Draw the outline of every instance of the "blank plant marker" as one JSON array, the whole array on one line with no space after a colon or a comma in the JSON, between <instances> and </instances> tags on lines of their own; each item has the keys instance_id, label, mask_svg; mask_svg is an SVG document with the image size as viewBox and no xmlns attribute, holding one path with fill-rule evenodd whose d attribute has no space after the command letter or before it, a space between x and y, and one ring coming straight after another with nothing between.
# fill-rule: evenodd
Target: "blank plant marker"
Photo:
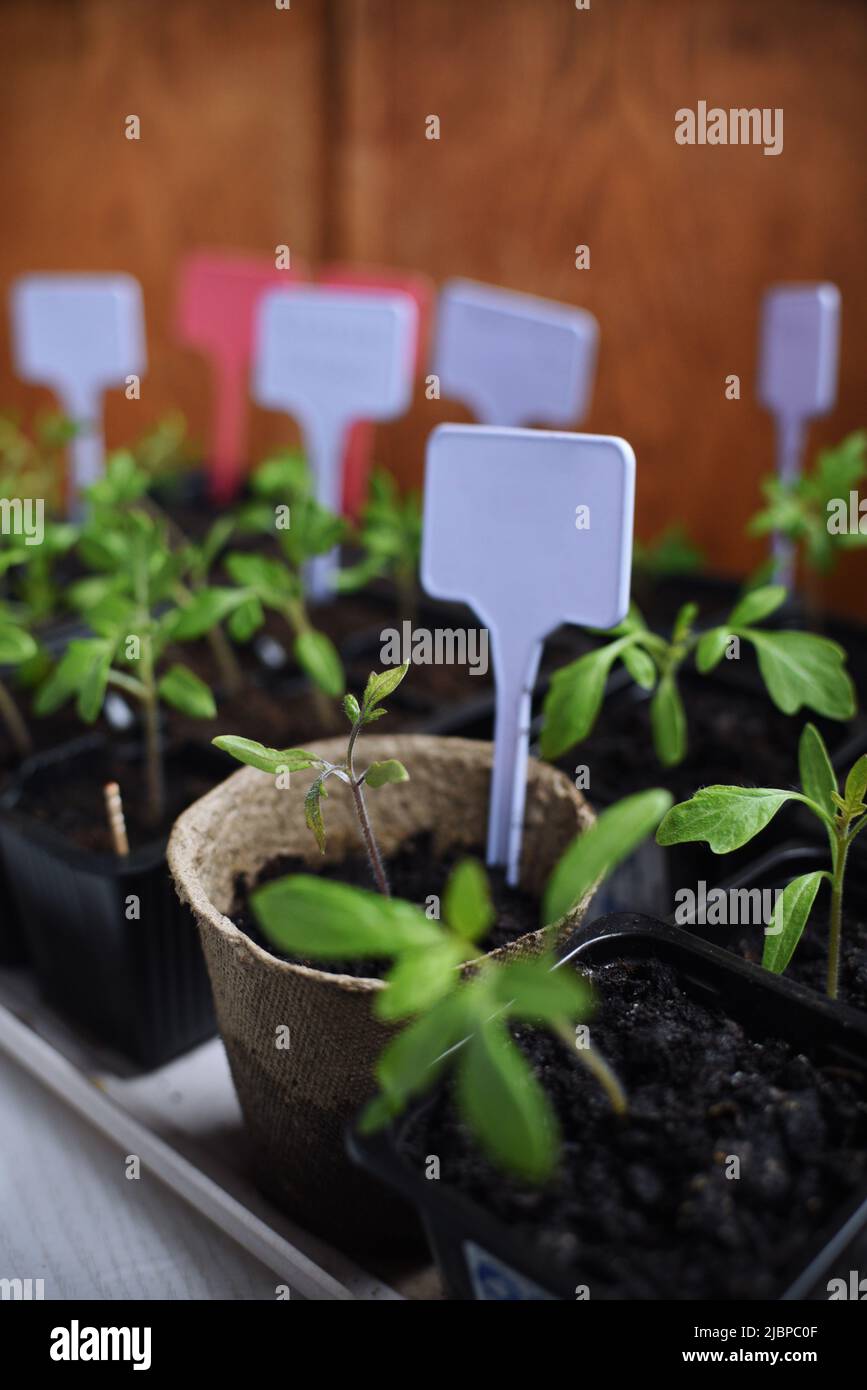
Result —
<instances>
[{"instance_id":1,"label":"blank plant marker","mask_svg":"<svg viewBox=\"0 0 867 1390\"><path fill-rule=\"evenodd\" d=\"M406 411L412 395L413 347L417 330L417 310L411 298L403 294L359 294L335 289L307 287L293 291L278 290L265 293L258 310L253 377L255 398L264 406L289 413L300 421L306 450L315 478L318 501L338 514L342 508L342 467L347 431L356 420L391 419ZM314 559L309 582L310 597L319 601L331 596L336 552Z\"/></svg>"},{"instance_id":2,"label":"blank plant marker","mask_svg":"<svg viewBox=\"0 0 867 1390\"><path fill-rule=\"evenodd\" d=\"M452 280L443 287L438 304L436 344L433 370L439 378L442 395L463 401L482 424L505 426L541 425L568 428L580 422L587 410L592 392L598 341L598 323L592 314L581 309L467 280Z\"/></svg>"},{"instance_id":3,"label":"blank plant marker","mask_svg":"<svg viewBox=\"0 0 867 1390\"><path fill-rule=\"evenodd\" d=\"M318 283L363 294L372 292L401 293L409 295L415 301L417 312L417 328L413 351L412 369L415 376L427 357L433 301L433 284L426 276L383 268L345 264L328 264L318 274ZM368 421L359 421L352 426L347 441L343 469L343 510L348 516L355 517L360 513L366 499L374 445L374 425Z\"/></svg>"},{"instance_id":4,"label":"blank plant marker","mask_svg":"<svg viewBox=\"0 0 867 1390\"><path fill-rule=\"evenodd\" d=\"M78 514L82 490L102 476L105 452L102 423L102 396L106 389L125 386L128 376L142 376L147 366L141 287L133 277L122 274L43 274L27 274L16 281L11 290L13 353L16 371L22 379L52 388L66 413L80 428L70 447L71 468L68 483L69 511Z\"/></svg>"},{"instance_id":5,"label":"blank plant marker","mask_svg":"<svg viewBox=\"0 0 867 1390\"><path fill-rule=\"evenodd\" d=\"M837 286L827 283L776 286L767 290L762 304L759 357L758 399L775 416L777 443L777 472L782 481L793 482L799 477L802 467L808 421L833 409L837 394L841 297ZM791 588L795 575L792 543L780 535L774 537L775 581Z\"/></svg>"},{"instance_id":6,"label":"blank plant marker","mask_svg":"<svg viewBox=\"0 0 867 1390\"><path fill-rule=\"evenodd\" d=\"M629 609L635 461L630 445L615 437L471 426L443 426L434 431L428 444L424 500L422 583L432 596L468 603L488 630L496 689L495 743L487 844L487 863L506 866L510 884L518 883L525 798L531 698L544 639L563 622L607 628L621 621Z\"/></svg>"},{"instance_id":7,"label":"blank plant marker","mask_svg":"<svg viewBox=\"0 0 867 1390\"><path fill-rule=\"evenodd\" d=\"M247 460L249 374L255 317L259 301L266 290L300 282L304 272L277 269L272 259L221 252L199 252L188 257L181 266L177 319L179 339L211 359L214 379L214 406L209 465L212 498L222 505L232 500L239 490Z\"/></svg>"}]
</instances>

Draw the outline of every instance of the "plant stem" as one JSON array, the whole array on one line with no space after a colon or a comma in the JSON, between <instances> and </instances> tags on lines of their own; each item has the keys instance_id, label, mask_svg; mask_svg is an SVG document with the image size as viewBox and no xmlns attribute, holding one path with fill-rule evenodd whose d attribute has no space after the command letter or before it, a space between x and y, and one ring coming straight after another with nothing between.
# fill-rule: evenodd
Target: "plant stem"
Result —
<instances>
[{"instance_id":1,"label":"plant stem","mask_svg":"<svg viewBox=\"0 0 867 1390\"><path fill-rule=\"evenodd\" d=\"M390 897L391 892L381 856L368 815L361 782L356 778L354 768L354 746L362 724L358 721L353 725L348 747L346 769L348 773L357 816L370 866L378 889L383 896Z\"/></svg>"},{"instance_id":2,"label":"plant stem","mask_svg":"<svg viewBox=\"0 0 867 1390\"><path fill-rule=\"evenodd\" d=\"M162 750L159 722L159 703L156 686L151 638L146 635L142 640L142 681L146 692L142 697L144 716L147 798L147 819L155 828L163 821L165 810L165 792Z\"/></svg>"},{"instance_id":3,"label":"plant stem","mask_svg":"<svg viewBox=\"0 0 867 1390\"><path fill-rule=\"evenodd\" d=\"M824 630L824 586L821 577L812 565L806 564L804 568L803 588L806 620L807 626L813 632L822 634Z\"/></svg>"},{"instance_id":4,"label":"plant stem","mask_svg":"<svg viewBox=\"0 0 867 1390\"><path fill-rule=\"evenodd\" d=\"M848 847L848 839L845 831L841 836L838 832L834 857L832 880L829 931L829 949L826 991L829 998L836 999L838 995L842 925L843 886Z\"/></svg>"},{"instance_id":5,"label":"plant stem","mask_svg":"<svg viewBox=\"0 0 867 1390\"><path fill-rule=\"evenodd\" d=\"M219 678L226 695L233 697L240 693L244 685L243 673L232 646L221 627L217 625L205 635L219 673ZM197 584L190 587L179 582L176 587L176 594L181 607L192 599L195 593L201 586Z\"/></svg>"},{"instance_id":6,"label":"plant stem","mask_svg":"<svg viewBox=\"0 0 867 1390\"><path fill-rule=\"evenodd\" d=\"M32 751L32 740L24 720L13 698L1 681L0 684L0 715L5 723L17 751L22 758L26 756Z\"/></svg>"},{"instance_id":7,"label":"plant stem","mask_svg":"<svg viewBox=\"0 0 867 1390\"><path fill-rule=\"evenodd\" d=\"M313 681L311 693L316 715L323 732L334 732L338 728L337 714L329 696ZM296 638L314 630L309 620L303 599L292 599L287 602L283 611L292 632Z\"/></svg>"},{"instance_id":8,"label":"plant stem","mask_svg":"<svg viewBox=\"0 0 867 1390\"><path fill-rule=\"evenodd\" d=\"M244 683L242 670L229 641L221 627L217 626L207 633L207 639L218 668L221 683L227 696L234 697L240 693Z\"/></svg>"},{"instance_id":9,"label":"plant stem","mask_svg":"<svg viewBox=\"0 0 867 1390\"><path fill-rule=\"evenodd\" d=\"M622 1115L627 1113L628 1104L625 1092L613 1069L599 1052L591 1046L576 1048L575 1039L568 1024L564 1023L558 1030L560 1036L571 1052L577 1052L578 1059L591 1073L604 1089L616 1114Z\"/></svg>"}]
</instances>

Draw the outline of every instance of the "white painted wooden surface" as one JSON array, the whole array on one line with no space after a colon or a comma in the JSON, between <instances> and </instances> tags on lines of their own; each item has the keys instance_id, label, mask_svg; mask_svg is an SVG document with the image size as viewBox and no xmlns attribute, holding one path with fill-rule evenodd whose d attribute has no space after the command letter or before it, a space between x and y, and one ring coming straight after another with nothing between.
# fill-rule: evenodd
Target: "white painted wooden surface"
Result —
<instances>
[{"instance_id":1,"label":"white painted wooden surface","mask_svg":"<svg viewBox=\"0 0 867 1390\"><path fill-rule=\"evenodd\" d=\"M275 1276L200 1215L171 1193L147 1169L136 1182L124 1178L124 1155L7 1056L0 1059L0 1277L44 1279L45 1299L101 1300L202 1299L274 1299Z\"/></svg>"},{"instance_id":2,"label":"white painted wooden surface","mask_svg":"<svg viewBox=\"0 0 867 1390\"><path fill-rule=\"evenodd\" d=\"M429 1267L393 1271L404 1290L400 1294L276 1212L248 1181L244 1130L221 1042L217 1038L157 1072L132 1076L117 1059L95 1052L38 1000L27 972L0 971L0 1277L45 1278L46 1297L70 1298L275 1299L277 1283L288 1283L292 1297L384 1299L440 1296ZM141 1179L126 1179L124 1159L129 1152L143 1155Z\"/></svg>"}]
</instances>

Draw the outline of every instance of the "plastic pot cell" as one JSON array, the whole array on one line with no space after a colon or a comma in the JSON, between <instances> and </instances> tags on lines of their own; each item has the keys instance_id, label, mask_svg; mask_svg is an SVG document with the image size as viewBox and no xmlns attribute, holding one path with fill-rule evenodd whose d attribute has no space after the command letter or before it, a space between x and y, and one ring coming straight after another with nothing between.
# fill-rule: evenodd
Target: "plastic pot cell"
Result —
<instances>
[{"instance_id":1,"label":"plastic pot cell","mask_svg":"<svg viewBox=\"0 0 867 1390\"><path fill-rule=\"evenodd\" d=\"M791 843L772 850L735 874L722 878L719 887L726 895L726 914L729 920L725 925L682 923L699 938L716 944L761 968L764 941L764 923L773 911L774 896L794 878L809 872L831 868L828 845ZM856 839L848 857L844 894L840 973L838 997L841 1004L867 1012L867 848ZM806 929L783 976L788 981L824 995L826 985L829 927L829 886L821 886Z\"/></svg>"},{"instance_id":2,"label":"plastic pot cell","mask_svg":"<svg viewBox=\"0 0 867 1390\"><path fill-rule=\"evenodd\" d=\"M348 1138L356 1162L417 1206L448 1293L459 1299L771 1299L808 1297L851 1258L850 1249L867 1221L867 1019L769 976L654 919L624 913L578 930L558 968L587 968L604 1002L590 1028L597 1046L618 1069L631 1109L620 1121L592 1090L585 1070L562 1046L530 1055L550 1058L543 1080L562 1121L565 1168L541 1194L514 1184L490 1167L455 1120L445 1085L378 1136ZM427 1177L432 1154L440 1158L439 1181Z\"/></svg>"},{"instance_id":3,"label":"plastic pot cell","mask_svg":"<svg viewBox=\"0 0 867 1390\"><path fill-rule=\"evenodd\" d=\"M49 1002L96 1041L146 1068L159 1066L210 1037L216 1029L209 985L193 916L176 898L166 862L165 837L122 857L83 849L46 823L19 809L23 794L85 767L105 745L97 735L32 759L4 794L0 816L0 854L13 906L42 993ZM191 747L180 752L168 765L169 778L185 769L201 778L218 778L221 763L212 752Z\"/></svg>"}]
</instances>

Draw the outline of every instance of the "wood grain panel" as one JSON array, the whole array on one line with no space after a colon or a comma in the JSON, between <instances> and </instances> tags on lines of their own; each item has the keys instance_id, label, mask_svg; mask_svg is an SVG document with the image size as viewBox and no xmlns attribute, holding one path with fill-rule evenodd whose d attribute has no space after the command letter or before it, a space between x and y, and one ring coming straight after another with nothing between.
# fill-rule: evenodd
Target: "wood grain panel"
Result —
<instances>
[{"instance_id":1,"label":"wood grain panel","mask_svg":"<svg viewBox=\"0 0 867 1390\"><path fill-rule=\"evenodd\" d=\"M116 0L7 0L0 8L0 121L5 212L0 240L0 288L4 301L0 339L0 408L11 403L27 413L43 394L13 382L8 350L5 298L10 279L25 270L128 270L144 287L150 366L138 404L113 393L106 408L109 439L125 441L173 406L184 409L196 438L207 438L210 378L202 359L176 344L173 327L176 270L183 253L205 246L273 256L275 245L288 243L295 257L313 261L320 251L324 136L321 96L323 0L296 0L290 11L232 0L180 0L172 4L143 5ZM254 410L254 448L287 434L283 419ZM131 113L141 117L141 141L126 140L123 121Z\"/></svg>"},{"instance_id":2,"label":"wood grain panel","mask_svg":"<svg viewBox=\"0 0 867 1390\"><path fill-rule=\"evenodd\" d=\"M639 457L638 529L646 537L677 516L686 520L717 566L737 571L761 557L742 531L773 453L771 423L752 400L758 306L763 287L780 279L833 278L845 296L840 406L811 433L814 446L864 422L867 182L862 142L867 121L867 6L857 0L592 0L589 12L563 0L297 0L285 12L262 0L180 0L157 6L102 0L6 0L0 8L0 118L5 216L0 242L0 291L22 270L37 268L127 268L145 287L151 366L142 403L109 402L109 435L120 440L176 403L203 437L209 410L205 365L172 340L174 271L183 252L207 244L269 253L279 241L311 260L337 257L425 271L439 280L458 273L583 305L598 315L602 329L599 375L588 429L623 433ZM674 111L704 98L709 104L784 107L786 148L777 159L750 147L681 147L674 142ZM379 455L407 480L420 478L426 434L438 420L469 418L458 406L420 399L407 419L378 431ZM0 404L30 405L39 394L12 382L4 322L0 331ZM254 411L254 450L287 434L282 419ZM123 139L123 118L133 111L143 119L140 143ZM846 566L855 589L863 589L866 558L853 555ZM591 245L591 270L574 269L575 244ZM728 373L742 377L742 400L724 399ZM423 138L428 114L441 117L441 141Z\"/></svg>"},{"instance_id":3,"label":"wood grain panel","mask_svg":"<svg viewBox=\"0 0 867 1390\"><path fill-rule=\"evenodd\" d=\"M867 288L861 245L867 218L867 171L862 155L867 113L867 6L845 0L593 0L590 11L578 11L566 0L441 0L434 5L368 0L337 0L346 30L349 139L341 145L345 251L356 258L423 266L437 277L467 275L582 305L598 315L602 332L597 390L587 429L621 433L633 443L639 460L638 530L651 536L673 517L683 518L720 568L737 570L757 561L763 552L743 538L743 524L757 502L757 477L771 465L772 424L753 400L758 304L765 284L784 279L832 278L842 287L845 309L840 403L834 415L813 431L812 442L832 440L863 422ZM775 158L754 147L681 147L674 141L674 112L703 98L710 105L784 107L784 151ZM408 477L417 473L429 424L459 414L452 407L420 401L411 418L382 432L382 455ZM741 375L742 399L726 401L723 383L730 372ZM574 270L574 246L591 246L591 270ZM441 141L424 140L425 115L441 117ZM848 573L864 579L864 560L853 556Z\"/></svg>"}]
</instances>

